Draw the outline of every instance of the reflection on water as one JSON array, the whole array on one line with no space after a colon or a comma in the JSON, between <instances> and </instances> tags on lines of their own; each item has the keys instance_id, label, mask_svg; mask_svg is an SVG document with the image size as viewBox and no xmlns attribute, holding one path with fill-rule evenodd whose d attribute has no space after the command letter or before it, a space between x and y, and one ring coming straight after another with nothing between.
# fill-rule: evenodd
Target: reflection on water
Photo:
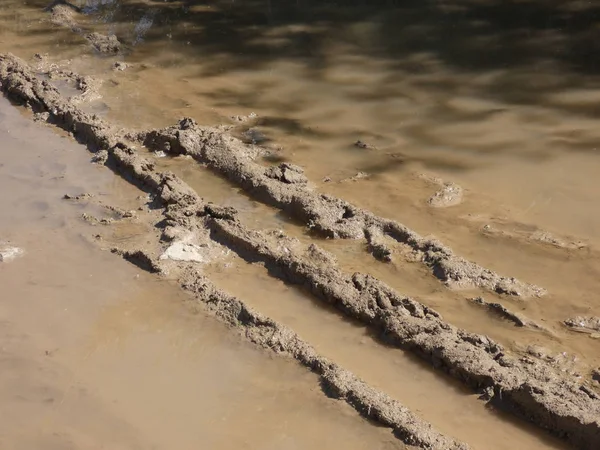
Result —
<instances>
[{"instance_id":1,"label":"reflection on water","mask_svg":"<svg viewBox=\"0 0 600 450\"><path fill-rule=\"evenodd\" d=\"M593 174L600 169L596 151L600 136L596 107L600 94L595 57L597 7L583 2L528 1L514 4L493 0L444 2L388 1L205 1L91 0L77 2L101 30L116 33L127 46L126 60L140 65L116 79L117 86L104 86L113 103L112 117L136 126L165 125L186 114L206 123L222 123L232 116L257 112L257 120L237 125L241 136L259 136L262 143L279 149L279 157L305 165L313 179L344 178L361 171L379 176L366 188L371 194L382 190L381 177L391 177L404 184L406 171L430 169L477 192L485 192L512 206L519 220L537 221L555 230L591 238L600 238L600 215L589 213L588 202L600 200ZM352 144L360 139L369 146L359 150Z\"/></svg>"}]
</instances>

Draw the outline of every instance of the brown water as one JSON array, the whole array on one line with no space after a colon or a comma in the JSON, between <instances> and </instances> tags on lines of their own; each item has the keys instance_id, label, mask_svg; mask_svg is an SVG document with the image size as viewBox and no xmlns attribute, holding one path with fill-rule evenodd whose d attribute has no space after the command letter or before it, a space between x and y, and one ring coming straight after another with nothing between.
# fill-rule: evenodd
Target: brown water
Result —
<instances>
[{"instance_id":1,"label":"brown water","mask_svg":"<svg viewBox=\"0 0 600 450\"><path fill-rule=\"evenodd\" d=\"M299 291L269 277L260 265L247 264L235 259L224 265L217 265L205 270L211 279L261 312L296 331L301 337L312 344L319 353L347 368L367 382L396 398L418 415L432 424L443 433L470 444L473 448L506 450L515 449L515 442L527 449L555 449L564 448L560 443L547 437L534 428L520 424L505 415L485 406L477 397L452 380L432 371L429 367L403 351L388 347L370 335L364 327L353 323Z\"/></svg>"},{"instance_id":2,"label":"brown water","mask_svg":"<svg viewBox=\"0 0 600 450\"><path fill-rule=\"evenodd\" d=\"M343 268L370 273L439 310L447 321L472 331L487 334L514 349L533 342L576 359L584 372L600 364L599 341L566 331L559 322L576 314L598 314L600 218L596 205L600 199L597 108L599 80L594 60L598 38L594 23L600 11L590 3L533 0L516 5L494 0L448 2L377 2L248 1L167 2L144 0L101 0L73 1L87 12L82 22L90 29L116 33L127 46L123 56L99 57L73 32L48 23L43 1L5 0L0 7L0 51L11 51L27 59L39 51L73 69L103 80L100 100L86 106L118 123L138 128L169 125L182 116L190 116L204 124L231 124L238 135L255 137L282 159L302 165L319 190L337 195L385 217L395 218L423 235L433 234L460 254L496 271L547 287L549 295L537 300L502 299L503 304L547 326L553 335L517 329L470 306L464 298L481 292L454 293L447 290L419 265L398 261L392 265L381 264L364 254L363 244L320 240L321 245L335 253ZM267 289L256 286L258 309L291 325L312 343L372 383L392 393L449 434L460 436L478 448L504 448L547 448L539 438L515 428L435 376L398 353L363 340L362 331L323 314L311 302L268 278L260 278ZM310 236L275 210L250 200L236 188L187 159L158 159L159 167L176 171L205 198L237 207L248 226L280 229L309 243ZM433 209L425 202L439 187L421 178L421 172L455 182L466 188L465 202L453 208ZM584 241L584 249L561 249L529 240L530 235L541 228L567 241ZM237 265L238 277L225 275L221 281L235 291L256 275ZM396 366L408 373L401 384L390 375ZM110 69L116 59L132 65L121 73ZM509 437L485 441L495 427ZM242 123L229 117L252 113L258 117ZM120 239L145 238L130 228ZM361 170L370 176L356 181L346 180ZM285 300L273 305L271 288ZM353 146L358 139L370 145L368 149ZM485 224L504 233L488 234ZM33 205L21 214L32 217ZM70 159L60 170L71 170Z\"/></svg>"},{"instance_id":3,"label":"brown water","mask_svg":"<svg viewBox=\"0 0 600 450\"><path fill-rule=\"evenodd\" d=\"M0 98L0 190L0 239L25 250L20 258L0 263L0 410L0 446L4 449L101 449L195 449L201 447L220 449L241 448L280 449L317 448L388 449L403 448L388 430L371 426L344 403L328 399L320 392L316 378L293 362L271 357L251 347L206 314L182 306L191 300L176 287L158 280L89 243L101 226L91 226L79 218L82 212L101 214L101 207L62 200L64 193L97 192L105 202L125 204L139 194L107 170L90 164L86 150L23 117L4 100Z\"/></svg>"}]
</instances>

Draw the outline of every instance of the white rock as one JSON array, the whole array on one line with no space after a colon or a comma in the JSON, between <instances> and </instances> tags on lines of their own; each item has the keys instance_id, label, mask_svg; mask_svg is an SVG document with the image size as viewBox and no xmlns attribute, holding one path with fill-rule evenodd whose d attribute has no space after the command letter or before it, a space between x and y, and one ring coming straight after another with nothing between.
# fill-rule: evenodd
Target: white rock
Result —
<instances>
[{"instance_id":1,"label":"white rock","mask_svg":"<svg viewBox=\"0 0 600 450\"><path fill-rule=\"evenodd\" d=\"M7 262L20 256L25 252L21 249L17 247L7 246L1 246L0 244L0 262Z\"/></svg>"},{"instance_id":2,"label":"white rock","mask_svg":"<svg viewBox=\"0 0 600 450\"><path fill-rule=\"evenodd\" d=\"M160 256L160 259L170 259L176 261L196 262L201 263L205 263L210 261L208 248L180 241L173 244Z\"/></svg>"}]
</instances>

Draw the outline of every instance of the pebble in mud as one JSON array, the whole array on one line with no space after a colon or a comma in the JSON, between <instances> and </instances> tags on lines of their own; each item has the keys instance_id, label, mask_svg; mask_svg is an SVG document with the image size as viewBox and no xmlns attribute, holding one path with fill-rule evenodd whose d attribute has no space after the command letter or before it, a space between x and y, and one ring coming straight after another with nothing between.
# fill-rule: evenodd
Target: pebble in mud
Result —
<instances>
[{"instance_id":1,"label":"pebble in mud","mask_svg":"<svg viewBox=\"0 0 600 450\"><path fill-rule=\"evenodd\" d=\"M112 69L115 71L124 71L130 66L126 63L121 61L118 61L113 64Z\"/></svg>"},{"instance_id":2,"label":"pebble in mud","mask_svg":"<svg viewBox=\"0 0 600 450\"><path fill-rule=\"evenodd\" d=\"M363 149L374 149L375 147L367 143L360 140L356 140L358 141L354 142L354 146Z\"/></svg>"},{"instance_id":3,"label":"pebble in mud","mask_svg":"<svg viewBox=\"0 0 600 450\"><path fill-rule=\"evenodd\" d=\"M119 52L121 48L121 43L115 35L103 35L99 33L96 32L92 33L88 33L85 37L95 49L101 53L114 54Z\"/></svg>"}]
</instances>

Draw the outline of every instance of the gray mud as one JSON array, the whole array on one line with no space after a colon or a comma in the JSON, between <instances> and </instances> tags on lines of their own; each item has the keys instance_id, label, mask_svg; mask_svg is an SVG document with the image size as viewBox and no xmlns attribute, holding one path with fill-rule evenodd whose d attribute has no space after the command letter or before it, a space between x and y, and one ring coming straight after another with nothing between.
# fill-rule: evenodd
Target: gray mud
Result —
<instances>
[{"instance_id":1,"label":"gray mud","mask_svg":"<svg viewBox=\"0 0 600 450\"><path fill-rule=\"evenodd\" d=\"M357 273L349 276L338 269L334 258L313 244L304 250L300 243L280 233L267 233L249 229L239 222L235 209L205 203L194 190L172 174L158 173L152 163L141 157L125 138L134 136L80 110L62 97L54 87L36 77L24 62L10 55L0 55L0 87L7 96L39 112L48 112L50 121L70 132L93 151L103 150L108 153L107 165L155 196L164 209L165 219L159 223L167 242L182 231L210 230L210 237L248 259L264 263L271 272L291 283L301 285L319 299L331 304L346 315L376 331L389 343L410 351L485 395L492 404L546 429L580 449L597 449L600 442L600 398L574 377L562 372L549 363L510 356L501 346L485 336L470 333L447 324L437 312L397 292L373 277ZM258 197L305 220L315 228L348 237L363 238L368 227L377 227L423 253L424 262L455 280L503 292L522 293L516 289L535 290L532 286L504 278L455 256L452 252L434 241L424 239L399 224L378 217L338 199L314 193L295 168L280 167L278 171L260 166L252 161L257 151L214 129L199 127L188 118L175 128L136 135L150 147L170 152L189 154L227 176ZM245 307L242 302L217 289L191 265L182 264L180 283L219 317L242 331L249 340L279 353L290 355L320 375L324 386L331 395L342 398L365 416L391 427L405 442L425 448L448 449L466 447L439 434L397 402L369 387L349 373L323 358L291 331ZM160 258L144 249L118 252L124 257L153 271L162 271Z\"/></svg>"},{"instance_id":2,"label":"gray mud","mask_svg":"<svg viewBox=\"0 0 600 450\"><path fill-rule=\"evenodd\" d=\"M280 209L306 225L311 230L327 238L358 239L367 239L371 236L384 234L411 248L418 258L432 270L433 274L449 287L458 289L478 287L502 294L526 297L543 295L545 290L537 286L522 282L514 278L505 277L455 255L451 249L432 239L422 237L402 224L380 217L338 198L316 192L303 176L292 179L283 179L272 174L288 170L285 162L278 167L266 168L253 160L259 150L245 145L218 129L198 126L193 119L183 119L177 126L137 134L130 137L138 140L151 150L160 151L174 155L186 154L235 183L258 200ZM389 260L386 250L376 243L369 246L376 258Z\"/></svg>"}]
</instances>

